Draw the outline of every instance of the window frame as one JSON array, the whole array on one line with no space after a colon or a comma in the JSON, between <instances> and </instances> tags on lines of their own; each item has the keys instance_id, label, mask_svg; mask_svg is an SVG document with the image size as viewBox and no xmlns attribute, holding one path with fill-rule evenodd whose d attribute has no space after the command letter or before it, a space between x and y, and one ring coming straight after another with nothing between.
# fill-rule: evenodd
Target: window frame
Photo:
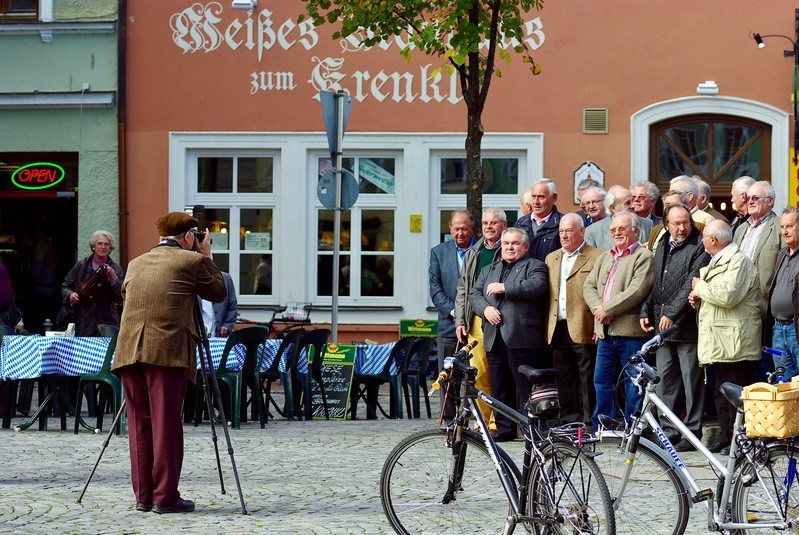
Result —
<instances>
[{"instance_id":1,"label":"window frame","mask_svg":"<svg viewBox=\"0 0 799 535\"><path fill-rule=\"evenodd\" d=\"M11 0L0 0L0 21L40 21L40 16L46 9L45 4L49 3L52 11L52 0L39 0L35 2L35 7L32 11L14 12L9 12Z\"/></svg>"}]
</instances>

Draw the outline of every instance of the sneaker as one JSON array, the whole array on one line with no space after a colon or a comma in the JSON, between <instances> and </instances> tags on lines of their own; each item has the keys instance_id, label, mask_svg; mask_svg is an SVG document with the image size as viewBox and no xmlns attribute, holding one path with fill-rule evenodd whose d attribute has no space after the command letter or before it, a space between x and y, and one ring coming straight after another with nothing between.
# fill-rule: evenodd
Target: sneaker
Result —
<instances>
[{"instance_id":1,"label":"sneaker","mask_svg":"<svg viewBox=\"0 0 799 535\"><path fill-rule=\"evenodd\" d=\"M725 448L728 455L729 451L729 444L731 443L719 440L708 446L709 451L712 453L719 453L723 455L725 454L724 452Z\"/></svg>"},{"instance_id":2,"label":"sneaker","mask_svg":"<svg viewBox=\"0 0 799 535\"><path fill-rule=\"evenodd\" d=\"M187 513L195 510L195 505L193 501L180 498L172 504L167 506L154 504L152 507L152 511L158 514L181 513Z\"/></svg>"}]
</instances>

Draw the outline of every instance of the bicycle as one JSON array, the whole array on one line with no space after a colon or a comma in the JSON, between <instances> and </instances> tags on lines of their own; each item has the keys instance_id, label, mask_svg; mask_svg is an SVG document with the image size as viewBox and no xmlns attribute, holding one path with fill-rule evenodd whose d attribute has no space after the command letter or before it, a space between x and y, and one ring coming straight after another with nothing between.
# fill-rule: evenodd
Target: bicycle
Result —
<instances>
[{"instance_id":1,"label":"bicycle","mask_svg":"<svg viewBox=\"0 0 799 535\"><path fill-rule=\"evenodd\" d=\"M554 369L538 370L528 366L519 367L533 385L526 415L522 414L475 387L476 368L467 365L473 343L446 360L435 384L447 386L447 399L454 401L454 418L437 429L421 431L406 438L393 449L384 463L380 480L381 503L391 525L397 533L484 533L488 530L511 534L518 523L535 534L592 533L614 534L614 518L607 486L590 453L579 445L582 427L568 426L547 428L544 420L559 410L555 386L540 386L552 382L558 372ZM495 443L476 401L477 397L518 424L524 438L524 464L521 472L507 453ZM473 418L478 432L469 431Z\"/></svg>"},{"instance_id":2,"label":"bicycle","mask_svg":"<svg viewBox=\"0 0 799 535\"><path fill-rule=\"evenodd\" d=\"M634 379L644 393L641 411L622 431L599 430L594 443L595 451L602 454L594 458L601 469L609 486L615 514L617 533L657 535L663 533L679 535L685 532L691 506L701 502L708 511L708 531L739 533L755 533L789 529L799 527L799 489L794 489L799 451L794 440L752 439L746 436L741 387L730 383L721 384L721 391L737 410L730 450L725 464L714 455L707 448L657 396L654 386L660 381L656 371L645 362L645 357L664 344L666 339L677 328L672 328L651 339L629 361L637 373ZM661 418L667 418L707 461L717 478L716 489L703 488L664 433L653 413L656 407ZM641 434L648 428L662 444L662 448ZM658 508L651 508L651 496L658 496ZM602 417L599 422L604 425L613 421ZM772 382L778 376L776 372L768 378Z\"/></svg>"},{"instance_id":3,"label":"bicycle","mask_svg":"<svg viewBox=\"0 0 799 535\"><path fill-rule=\"evenodd\" d=\"M267 327L269 331L268 337L272 339L284 339L291 331L299 330L304 333L306 326L311 324L310 315L312 308L312 304L308 303L290 303L287 305L265 305L264 310L272 313L271 319L266 322L261 322L244 318L239 318L236 323L244 325L255 325Z\"/></svg>"}]
</instances>

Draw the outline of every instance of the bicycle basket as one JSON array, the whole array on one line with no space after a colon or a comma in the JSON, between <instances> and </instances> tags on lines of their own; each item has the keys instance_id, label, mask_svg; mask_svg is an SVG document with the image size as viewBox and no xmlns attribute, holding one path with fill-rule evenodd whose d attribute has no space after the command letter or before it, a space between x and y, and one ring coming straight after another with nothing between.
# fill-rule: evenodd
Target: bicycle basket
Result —
<instances>
[{"instance_id":1,"label":"bicycle basket","mask_svg":"<svg viewBox=\"0 0 799 535\"><path fill-rule=\"evenodd\" d=\"M548 418L557 416L560 410L558 391L556 385L539 385L532 388L528 401L524 406L530 415L544 418Z\"/></svg>"},{"instance_id":2,"label":"bicycle basket","mask_svg":"<svg viewBox=\"0 0 799 535\"><path fill-rule=\"evenodd\" d=\"M744 404L744 408L747 436L754 438L758 437L785 438L799 434L799 381L792 383L783 383L771 385L767 383L757 383L744 387L742 397Z\"/></svg>"},{"instance_id":3,"label":"bicycle basket","mask_svg":"<svg viewBox=\"0 0 799 535\"><path fill-rule=\"evenodd\" d=\"M303 302L288 302L286 308L285 315L286 319L293 321L307 321L309 317L311 308L311 303Z\"/></svg>"}]
</instances>

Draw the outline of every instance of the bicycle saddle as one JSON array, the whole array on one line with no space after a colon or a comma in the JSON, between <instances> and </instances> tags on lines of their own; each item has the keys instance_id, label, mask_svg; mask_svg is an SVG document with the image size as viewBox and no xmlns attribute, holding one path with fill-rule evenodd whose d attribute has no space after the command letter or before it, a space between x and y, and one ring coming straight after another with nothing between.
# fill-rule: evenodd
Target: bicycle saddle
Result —
<instances>
[{"instance_id":1,"label":"bicycle saddle","mask_svg":"<svg viewBox=\"0 0 799 535\"><path fill-rule=\"evenodd\" d=\"M725 382L720 386L720 390L727 400L734 405L737 409L741 409L743 406L743 402L742 397L743 387L729 382Z\"/></svg>"},{"instance_id":2,"label":"bicycle saddle","mask_svg":"<svg viewBox=\"0 0 799 535\"><path fill-rule=\"evenodd\" d=\"M544 369L540 369L527 365L521 365L518 369L519 372L528 378L529 382L534 385L538 385L553 382L557 376L557 369L552 368Z\"/></svg>"},{"instance_id":3,"label":"bicycle saddle","mask_svg":"<svg viewBox=\"0 0 799 535\"><path fill-rule=\"evenodd\" d=\"M264 307L264 311L276 313L280 313L284 312L287 308L286 306L274 305L268 305Z\"/></svg>"}]
</instances>

